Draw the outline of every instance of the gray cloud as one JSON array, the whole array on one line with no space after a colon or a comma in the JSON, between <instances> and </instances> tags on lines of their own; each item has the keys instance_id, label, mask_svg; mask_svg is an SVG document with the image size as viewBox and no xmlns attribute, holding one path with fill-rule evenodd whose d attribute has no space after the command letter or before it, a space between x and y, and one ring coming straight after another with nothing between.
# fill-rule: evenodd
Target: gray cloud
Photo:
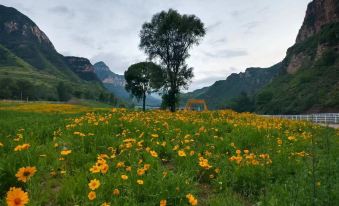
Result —
<instances>
[{"instance_id":1,"label":"gray cloud","mask_svg":"<svg viewBox=\"0 0 339 206\"><path fill-rule=\"evenodd\" d=\"M248 34L250 33L262 23L261 21L253 21L246 23L241 26L245 29L245 33Z\"/></svg>"},{"instance_id":2,"label":"gray cloud","mask_svg":"<svg viewBox=\"0 0 339 206\"><path fill-rule=\"evenodd\" d=\"M224 44L227 42L227 38L218 38L220 39L211 40L209 43L213 45L217 45Z\"/></svg>"},{"instance_id":3,"label":"gray cloud","mask_svg":"<svg viewBox=\"0 0 339 206\"><path fill-rule=\"evenodd\" d=\"M215 82L219 80L225 80L226 78L226 74L225 76L221 75L213 75L211 76L210 74L210 76L197 79L194 80L194 84L195 84L197 88L201 88L203 87L210 86Z\"/></svg>"},{"instance_id":4,"label":"gray cloud","mask_svg":"<svg viewBox=\"0 0 339 206\"><path fill-rule=\"evenodd\" d=\"M233 10L235 11L230 12L230 15L234 18L236 18L240 16L241 12L242 11L237 10Z\"/></svg>"},{"instance_id":5,"label":"gray cloud","mask_svg":"<svg viewBox=\"0 0 339 206\"><path fill-rule=\"evenodd\" d=\"M215 29L221 25L222 25L222 22L220 21L218 21L214 23L207 26L206 28L207 32L209 32Z\"/></svg>"},{"instance_id":6,"label":"gray cloud","mask_svg":"<svg viewBox=\"0 0 339 206\"><path fill-rule=\"evenodd\" d=\"M52 7L48 9L50 12L58 14L72 14L73 16L74 12L69 9L65 6L54 6L56 7Z\"/></svg>"},{"instance_id":7,"label":"gray cloud","mask_svg":"<svg viewBox=\"0 0 339 206\"><path fill-rule=\"evenodd\" d=\"M229 70L232 72L234 72L238 70L238 69L234 67L230 67Z\"/></svg>"},{"instance_id":8,"label":"gray cloud","mask_svg":"<svg viewBox=\"0 0 339 206\"><path fill-rule=\"evenodd\" d=\"M214 52L204 52L206 56L216 58L230 58L243 56L247 56L248 54L249 53L245 50L240 50L242 49L237 50L225 49L226 50L221 50Z\"/></svg>"}]
</instances>

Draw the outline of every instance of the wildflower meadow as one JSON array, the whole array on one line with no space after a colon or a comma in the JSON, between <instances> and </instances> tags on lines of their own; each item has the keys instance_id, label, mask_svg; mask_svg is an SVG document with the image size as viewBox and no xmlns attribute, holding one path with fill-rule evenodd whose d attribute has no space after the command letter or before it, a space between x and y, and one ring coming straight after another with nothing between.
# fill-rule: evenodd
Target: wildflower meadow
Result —
<instances>
[{"instance_id":1,"label":"wildflower meadow","mask_svg":"<svg viewBox=\"0 0 339 206\"><path fill-rule=\"evenodd\" d=\"M98 108L88 106L42 103L1 103L0 105L0 205L19 206L30 205L34 206L75 205L142 205L146 206L157 205L209 205L213 206L224 205L334 205L339 202L338 160L339 150L339 130L300 121L294 121L263 117L248 113L237 113L230 110L197 112L193 111L179 111L175 113L157 110L144 112L124 109Z\"/></svg>"}]
</instances>

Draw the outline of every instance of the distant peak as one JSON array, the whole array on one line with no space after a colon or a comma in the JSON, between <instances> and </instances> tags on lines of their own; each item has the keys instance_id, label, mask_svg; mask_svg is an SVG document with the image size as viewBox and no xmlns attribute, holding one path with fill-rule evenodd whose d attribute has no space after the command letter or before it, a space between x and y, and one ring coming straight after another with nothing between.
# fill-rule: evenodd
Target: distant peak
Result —
<instances>
[{"instance_id":1,"label":"distant peak","mask_svg":"<svg viewBox=\"0 0 339 206\"><path fill-rule=\"evenodd\" d=\"M95 70L100 71L109 71L111 72L110 68L102 61L100 61L96 63L92 66L94 66Z\"/></svg>"},{"instance_id":2,"label":"distant peak","mask_svg":"<svg viewBox=\"0 0 339 206\"><path fill-rule=\"evenodd\" d=\"M104 67L109 67L102 61L100 61L94 64L95 66Z\"/></svg>"}]
</instances>

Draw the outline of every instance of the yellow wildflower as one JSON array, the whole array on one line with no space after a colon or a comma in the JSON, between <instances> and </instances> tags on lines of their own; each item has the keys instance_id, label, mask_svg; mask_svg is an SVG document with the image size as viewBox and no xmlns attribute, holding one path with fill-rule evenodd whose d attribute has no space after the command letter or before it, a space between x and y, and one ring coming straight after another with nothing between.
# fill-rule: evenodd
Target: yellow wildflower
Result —
<instances>
[{"instance_id":1,"label":"yellow wildflower","mask_svg":"<svg viewBox=\"0 0 339 206\"><path fill-rule=\"evenodd\" d=\"M20 168L18 172L17 172L15 176L17 177L18 181L21 181L26 183L36 172L36 167L23 167L21 168Z\"/></svg>"},{"instance_id":2,"label":"yellow wildflower","mask_svg":"<svg viewBox=\"0 0 339 206\"><path fill-rule=\"evenodd\" d=\"M137 182L139 185L143 185L144 183L144 181L139 179L138 178Z\"/></svg>"},{"instance_id":3,"label":"yellow wildflower","mask_svg":"<svg viewBox=\"0 0 339 206\"><path fill-rule=\"evenodd\" d=\"M8 206L24 206L24 205L28 204L29 200L28 193L23 191L21 188L11 187L9 191L7 193L6 201Z\"/></svg>"},{"instance_id":4,"label":"yellow wildflower","mask_svg":"<svg viewBox=\"0 0 339 206\"><path fill-rule=\"evenodd\" d=\"M66 156L72 153L72 150L62 150L60 153L61 155Z\"/></svg>"},{"instance_id":5,"label":"yellow wildflower","mask_svg":"<svg viewBox=\"0 0 339 206\"><path fill-rule=\"evenodd\" d=\"M166 206L167 204L167 200L161 200L160 202L160 206Z\"/></svg>"},{"instance_id":6,"label":"yellow wildflower","mask_svg":"<svg viewBox=\"0 0 339 206\"><path fill-rule=\"evenodd\" d=\"M27 150L30 146L30 144L24 143L26 144L19 145L15 147L14 151L18 151Z\"/></svg>"},{"instance_id":7,"label":"yellow wildflower","mask_svg":"<svg viewBox=\"0 0 339 206\"><path fill-rule=\"evenodd\" d=\"M128 178L128 176L126 175L121 175L121 177L123 180L127 180Z\"/></svg>"},{"instance_id":8,"label":"yellow wildflower","mask_svg":"<svg viewBox=\"0 0 339 206\"><path fill-rule=\"evenodd\" d=\"M142 176L145 172L145 169L141 168L142 169L138 169L137 172L138 176Z\"/></svg>"},{"instance_id":9,"label":"yellow wildflower","mask_svg":"<svg viewBox=\"0 0 339 206\"><path fill-rule=\"evenodd\" d=\"M113 192L114 197L115 196L119 196L120 192L119 189L114 189Z\"/></svg>"},{"instance_id":10,"label":"yellow wildflower","mask_svg":"<svg viewBox=\"0 0 339 206\"><path fill-rule=\"evenodd\" d=\"M93 179L93 181L92 179L88 185L91 190L97 190L95 189L99 188L100 184L100 181L96 179Z\"/></svg>"},{"instance_id":11,"label":"yellow wildflower","mask_svg":"<svg viewBox=\"0 0 339 206\"><path fill-rule=\"evenodd\" d=\"M179 156L182 157L186 156L186 155L185 151L181 150L179 150L178 153Z\"/></svg>"},{"instance_id":12,"label":"yellow wildflower","mask_svg":"<svg viewBox=\"0 0 339 206\"><path fill-rule=\"evenodd\" d=\"M187 198L189 203L193 206L197 205L198 204L198 200L191 194L190 193L186 195L186 199Z\"/></svg>"},{"instance_id":13,"label":"yellow wildflower","mask_svg":"<svg viewBox=\"0 0 339 206\"><path fill-rule=\"evenodd\" d=\"M150 152L151 156L157 158L155 157L159 157L158 156L157 152L156 152L152 150Z\"/></svg>"},{"instance_id":14,"label":"yellow wildflower","mask_svg":"<svg viewBox=\"0 0 339 206\"><path fill-rule=\"evenodd\" d=\"M94 201L92 200L96 199L96 193L94 191L90 191L92 192L89 192L88 197L89 200Z\"/></svg>"}]
</instances>

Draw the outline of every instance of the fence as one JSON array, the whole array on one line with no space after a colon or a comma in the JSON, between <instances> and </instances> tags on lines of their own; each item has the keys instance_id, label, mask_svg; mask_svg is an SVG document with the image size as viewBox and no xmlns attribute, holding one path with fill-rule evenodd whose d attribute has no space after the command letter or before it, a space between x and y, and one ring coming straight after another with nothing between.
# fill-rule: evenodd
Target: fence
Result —
<instances>
[{"instance_id":1,"label":"fence","mask_svg":"<svg viewBox=\"0 0 339 206\"><path fill-rule=\"evenodd\" d=\"M273 117L289 119L294 120L303 120L310 121L315 123L332 124L339 124L339 113L319 113L321 114L316 114L298 115L262 115L268 117Z\"/></svg>"}]
</instances>

